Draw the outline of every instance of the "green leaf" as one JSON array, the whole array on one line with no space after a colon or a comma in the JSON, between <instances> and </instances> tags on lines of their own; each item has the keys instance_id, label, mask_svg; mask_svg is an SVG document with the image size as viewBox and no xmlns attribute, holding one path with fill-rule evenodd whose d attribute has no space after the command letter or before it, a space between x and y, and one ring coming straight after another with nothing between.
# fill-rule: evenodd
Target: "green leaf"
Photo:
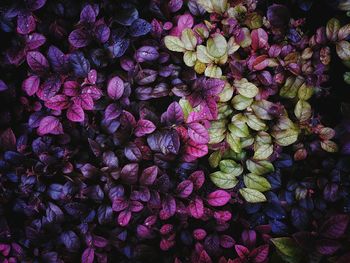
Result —
<instances>
[{"instance_id":1,"label":"green leaf","mask_svg":"<svg viewBox=\"0 0 350 263\"><path fill-rule=\"evenodd\" d=\"M253 114L251 113L247 113L245 114L246 118L246 122L248 126L252 129L256 131L262 131L267 129L267 127L265 123L260 119Z\"/></svg>"},{"instance_id":2,"label":"green leaf","mask_svg":"<svg viewBox=\"0 0 350 263\"><path fill-rule=\"evenodd\" d=\"M253 100L252 98L248 98L238 94L239 95L234 96L231 102L233 107L237 110L244 110L250 106L252 104Z\"/></svg>"},{"instance_id":3,"label":"green leaf","mask_svg":"<svg viewBox=\"0 0 350 263\"><path fill-rule=\"evenodd\" d=\"M247 188L243 188L239 190L240 193L247 202L252 203L258 203L267 201L266 197L260 192L256 190Z\"/></svg>"},{"instance_id":4,"label":"green leaf","mask_svg":"<svg viewBox=\"0 0 350 263\"><path fill-rule=\"evenodd\" d=\"M227 0L211 0L212 2L213 8L214 6L214 11L217 13L221 14L225 12L227 7Z\"/></svg>"},{"instance_id":5,"label":"green leaf","mask_svg":"<svg viewBox=\"0 0 350 263\"><path fill-rule=\"evenodd\" d=\"M239 153L242 151L242 147L241 145L240 138L239 138L235 136L230 133L229 132L226 136L226 140L230 147L234 152Z\"/></svg>"},{"instance_id":6,"label":"green leaf","mask_svg":"<svg viewBox=\"0 0 350 263\"><path fill-rule=\"evenodd\" d=\"M184 52L186 51L184 43L180 40L180 38L173 36L166 36L164 39L165 46L170 50L172 51L179 52Z\"/></svg>"},{"instance_id":7,"label":"green leaf","mask_svg":"<svg viewBox=\"0 0 350 263\"><path fill-rule=\"evenodd\" d=\"M226 159L228 160L221 160L219 164L220 169L222 172L231 174L235 176L239 176L243 171L243 167L239 164L232 160Z\"/></svg>"},{"instance_id":8,"label":"green leaf","mask_svg":"<svg viewBox=\"0 0 350 263\"><path fill-rule=\"evenodd\" d=\"M328 39L328 40L333 41L337 41L337 37L340 27L340 21L338 19L334 18L333 18L329 20L326 27L326 35Z\"/></svg>"},{"instance_id":9,"label":"green leaf","mask_svg":"<svg viewBox=\"0 0 350 263\"><path fill-rule=\"evenodd\" d=\"M214 8L211 0L197 0L197 3L204 9L209 13L212 13L214 10Z\"/></svg>"},{"instance_id":10,"label":"green leaf","mask_svg":"<svg viewBox=\"0 0 350 263\"><path fill-rule=\"evenodd\" d=\"M240 123L234 124L236 123L232 123L228 125L228 128L233 136L236 136L242 138L249 136L249 131L248 126L244 123Z\"/></svg>"},{"instance_id":11,"label":"green leaf","mask_svg":"<svg viewBox=\"0 0 350 263\"><path fill-rule=\"evenodd\" d=\"M311 105L307 102L303 100L299 100L296 105L294 111L295 116L296 116L299 121L304 122L310 119L312 115L312 112Z\"/></svg>"},{"instance_id":12,"label":"green leaf","mask_svg":"<svg viewBox=\"0 0 350 263\"><path fill-rule=\"evenodd\" d=\"M227 54L227 42L225 38L225 37L218 33L215 33L213 37L208 39L207 42L207 50L210 55L216 58L219 58L225 55L226 52Z\"/></svg>"},{"instance_id":13,"label":"green leaf","mask_svg":"<svg viewBox=\"0 0 350 263\"><path fill-rule=\"evenodd\" d=\"M264 192L270 190L271 188L271 186L267 179L261 176L251 173L249 174L243 176L243 177L245 185L247 188L254 189L260 192Z\"/></svg>"},{"instance_id":14,"label":"green leaf","mask_svg":"<svg viewBox=\"0 0 350 263\"><path fill-rule=\"evenodd\" d=\"M264 160L263 161L251 160L250 159L246 161L246 163L247 169L252 173L256 174L257 175L262 175L273 172L274 171L274 167L271 162Z\"/></svg>"},{"instance_id":15,"label":"green leaf","mask_svg":"<svg viewBox=\"0 0 350 263\"><path fill-rule=\"evenodd\" d=\"M302 250L292 238L288 237L282 237L278 238L274 238L270 239L271 241L275 246L279 254L284 261L291 263L297 263L301 262L303 255Z\"/></svg>"},{"instance_id":16,"label":"green leaf","mask_svg":"<svg viewBox=\"0 0 350 263\"><path fill-rule=\"evenodd\" d=\"M210 173L210 177L213 183L218 187L224 189L230 189L234 187L235 187L238 182L237 178L233 175L235 174L230 174L224 173L220 171L218 171L211 174Z\"/></svg>"},{"instance_id":17,"label":"green leaf","mask_svg":"<svg viewBox=\"0 0 350 263\"><path fill-rule=\"evenodd\" d=\"M220 142L224 140L225 139L226 127L226 121L224 120L219 120L217 121L212 121L208 133L209 131L210 140L209 144L215 144Z\"/></svg>"},{"instance_id":18,"label":"green leaf","mask_svg":"<svg viewBox=\"0 0 350 263\"><path fill-rule=\"evenodd\" d=\"M350 72L345 72L343 77L345 82L346 83L350 85Z\"/></svg>"},{"instance_id":19,"label":"green leaf","mask_svg":"<svg viewBox=\"0 0 350 263\"><path fill-rule=\"evenodd\" d=\"M192 112L193 112L193 109L191 105L188 100L184 99L180 99L179 102L180 105L184 114L185 119L187 119L188 115Z\"/></svg>"},{"instance_id":20,"label":"green leaf","mask_svg":"<svg viewBox=\"0 0 350 263\"><path fill-rule=\"evenodd\" d=\"M181 36L181 40L184 45L184 46L187 50L191 51L195 50L197 43L197 39L194 34L192 30L188 28L183 30Z\"/></svg>"},{"instance_id":21,"label":"green leaf","mask_svg":"<svg viewBox=\"0 0 350 263\"><path fill-rule=\"evenodd\" d=\"M185 64L189 67L193 67L194 66L197 59L196 53L193 51L186 51L184 54L184 55L183 59Z\"/></svg>"},{"instance_id":22,"label":"green leaf","mask_svg":"<svg viewBox=\"0 0 350 263\"><path fill-rule=\"evenodd\" d=\"M301 100L307 100L311 98L313 94L314 90L313 87L311 87L305 84L305 83L299 88L298 93L298 98Z\"/></svg>"},{"instance_id":23,"label":"green leaf","mask_svg":"<svg viewBox=\"0 0 350 263\"><path fill-rule=\"evenodd\" d=\"M234 83L234 85L237 89L240 95L241 95L248 98L253 98L259 93L259 89L252 83L248 82L248 80L244 78L242 78L242 79L238 81L236 80Z\"/></svg>"},{"instance_id":24,"label":"green leaf","mask_svg":"<svg viewBox=\"0 0 350 263\"><path fill-rule=\"evenodd\" d=\"M220 150L216 151L210 154L209 159L208 157L209 165L213 168L214 168L218 167L221 160L222 156L221 152L219 151Z\"/></svg>"},{"instance_id":25,"label":"green leaf","mask_svg":"<svg viewBox=\"0 0 350 263\"><path fill-rule=\"evenodd\" d=\"M336 44L336 51L339 57L343 60L350 60L350 43L347 41L341 41Z\"/></svg>"},{"instance_id":26,"label":"green leaf","mask_svg":"<svg viewBox=\"0 0 350 263\"><path fill-rule=\"evenodd\" d=\"M296 97L298 90L304 83L304 79L301 77L296 77L298 78L293 77L289 77L286 81L284 86L281 88L280 92L280 96L281 96L285 98L289 98L291 99Z\"/></svg>"},{"instance_id":27,"label":"green leaf","mask_svg":"<svg viewBox=\"0 0 350 263\"><path fill-rule=\"evenodd\" d=\"M273 152L273 145L271 144L254 144L254 154L253 158L257 160L264 160L270 157Z\"/></svg>"},{"instance_id":28,"label":"green leaf","mask_svg":"<svg viewBox=\"0 0 350 263\"><path fill-rule=\"evenodd\" d=\"M220 67L216 65L210 64L205 70L205 75L206 77L215 78L221 78L222 74L222 71Z\"/></svg>"}]
</instances>

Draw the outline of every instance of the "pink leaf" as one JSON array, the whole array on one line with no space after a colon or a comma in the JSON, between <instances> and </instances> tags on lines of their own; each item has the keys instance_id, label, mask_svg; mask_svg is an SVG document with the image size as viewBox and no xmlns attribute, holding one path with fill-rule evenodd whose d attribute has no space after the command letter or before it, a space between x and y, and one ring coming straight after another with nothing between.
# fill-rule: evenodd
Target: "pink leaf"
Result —
<instances>
[{"instance_id":1,"label":"pink leaf","mask_svg":"<svg viewBox=\"0 0 350 263\"><path fill-rule=\"evenodd\" d=\"M48 117L45 117L40 121L38 129L38 133L39 135L52 134L56 135L61 134L63 134L63 130L62 125L59 120L55 117L51 116L46 116Z\"/></svg>"},{"instance_id":2,"label":"pink leaf","mask_svg":"<svg viewBox=\"0 0 350 263\"><path fill-rule=\"evenodd\" d=\"M189 136L195 143L202 144L207 144L209 141L209 136L208 131L205 127L198 123L192 123L188 124L188 132Z\"/></svg>"},{"instance_id":3,"label":"pink leaf","mask_svg":"<svg viewBox=\"0 0 350 263\"><path fill-rule=\"evenodd\" d=\"M249 251L248 248L244 247L246 246L239 245L235 245L235 249L237 254L238 254L239 258L243 259L247 257L249 255Z\"/></svg>"},{"instance_id":4,"label":"pink leaf","mask_svg":"<svg viewBox=\"0 0 350 263\"><path fill-rule=\"evenodd\" d=\"M221 235L220 238L220 245L224 248L232 248L235 244L236 243L234 239L231 236L227 235Z\"/></svg>"},{"instance_id":5,"label":"pink leaf","mask_svg":"<svg viewBox=\"0 0 350 263\"><path fill-rule=\"evenodd\" d=\"M36 24L35 18L29 13L24 13L26 14L19 14L17 18L17 32L20 34L26 35L35 30Z\"/></svg>"},{"instance_id":6,"label":"pink leaf","mask_svg":"<svg viewBox=\"0 0 350 263\"><path fill-rule=\"evenodd\" d=\"M84 121L85 117L84 112L81 106L78 105L73 103L68 109L67 112L67 118L73 122L80 122Z\"/></svg>"},{"instance_id":7,"label":"pink leaf","mask_svg":"<svg viewBox=\"0 0 350 263\"><path fill-rule=\"evenodd\" d=\"M138 201L130 201L130 210L133 212L140 212L143 208L144 207L142 203Z\"/></svg>"},{"instance_id":8,"label":"pink leaf","mask_svg":"<svg viewBox=\"0 0 350 263\"><path fill-rule=\"evenodd\" d=\"M193 172L188 179L192 181L194 186L194 189L197 190L201 188L205 181L205 176L203 171L199 170L194 172Z\"/></svg>"},{"instance_id":9,"label":"pink leaf","mask_svg":"<svg viewBox=\"0 0 350 263\"><path fill-rule=\"evenodd\" d=\"M74 81L66 81L64 84L63 93L68 96L73 97L78 96L79 94L79 88L80 86L78 82Z\"/></svg>"},{"instance_id":10,"label":"pink leaf","mask_svg":"<svg viewBox=\"0 0 350 263\"><path fill-rule=\"evenodd\" d=\"M120 197L113 200L113 202L112 207L113 211L118 212L125 210L128 206L129 205L127 201L123 198Z\"/></svg>"},{"instance_id":11,"label":"pink leaf","mask_svg":"<svg viewBox=\"0 0 350 263\"><path fill-rule=\"evenodd\" d=\"M109 80L107 88L107 92L110 98L116 100L117 100L122 97L122 96L124 92L124 83L122 79L117 76L116 76Z\"/></svg>"},{"instance_id":12,"label":"pink leaf","mask_svg":"<svg viewBox=\"0 0 350 263\"><path fill-rule=\"evenodd\" d=\"M88 94L80 94L82 95L73 98L73 102L81 107L82 109L87 110L93 110L94 106L94 103L92 97Z\"/></svg>"},{"instance_id":13,"label":"pink leaf","mask_svg":"<svg viewBox=\"0 0 350 263\"><path fill-rule=\"evenodd\" d=\"M141 137L147 134L149 134L155 131L156 127L151 121L143 119L142 119L137 122L137 125L134 132L137 137Z\"/></svg>"},{"instance_id":14,"label":"pink leaf","mask_svg":"<svg viewBox=\"0 0 350 263\"><path fill-rule=\"evenodd\" d=\"M231 195L225 191L223 190L217 190L209 194L207 198L208 202L211 206L223 206L228 203L231 198Z\"/></svg>"},{"instance_id":15,"label":"pink leaf","mask_svg":"<svg viewBox=\"0 0 350 263\"><path fill-rule=\"evenodd\" d=\"M45 102L45 106L50 109L57 110L61 110L65 109L69 107L69 103L68 98L64 95L57 95L53 97L52 97L46 101Z\"/></svg>"},{"instance_id":16,"label":"pink leaf","mask_svg":"<svg viewBox=\"0 0 350 263\"><path fill-rule=\"evenodd\" d=\"M252 260L253 263L264 263L268 257L269 253L269 245L264 245L256 248L249 254L249 256Z\"/></svg>"},{"instance_id":17,"label":"pink leaf","mask_svg":"<svg viewBox=\"0 0 350 263\"><path fill-rule=\"evenodd\" d=\"M159 214L159 215L162 220L166 220L173 216L175 214L176 210L176 204L175 200L172 196L168 195L167 195L165 199L162 202L162 209Z\"/></svg>"},{"instance_id":18,"label":"pink leaf","mask_svg":"<svg viewBox=\"0 0 350 263\"><path fill-rule=\"evenodd\" d=\"M196 199L190 201L189 208L190 213L194 218L199 219L204 215L204 208L202 199L201 199L198 197L194 198Z\"/></svg>"},{"instance_id":19,"label":"pink leaf","mask_svg":"<svg viewBox=\"0 0 350 263\"><path fill-rule=\"evenodd\" d=\"M181 33L184 29L188 28L192 28L194 22L193 17L189 14L185 14L180 16L178 21L177 24L178 29Z\"/></svg>"},{"instance_id":20,"label":"pink leaf","mask_svg":"<svg viewBox=\"0 0 350 263\"><path fill-rule=\"evenodd\" d=\"M29 95L27 96L31 96L33 95L37 92L40 85L40 78L38 76L34 75L33 75L24 80L22 84L22 89Z\"/></svg>"},{"instance_id":21,"label":"pink leaf","mask_svg":"<svg viewBox=\"0 0 350 263\"><path fill-rule=\"evenodd\" d=\"M258 57L254 60L253 64L253 68L256 70L262 70L266 68L269 64L269 61L267 56L266 55L262 55Z\"/></svg>"}]
</instances>

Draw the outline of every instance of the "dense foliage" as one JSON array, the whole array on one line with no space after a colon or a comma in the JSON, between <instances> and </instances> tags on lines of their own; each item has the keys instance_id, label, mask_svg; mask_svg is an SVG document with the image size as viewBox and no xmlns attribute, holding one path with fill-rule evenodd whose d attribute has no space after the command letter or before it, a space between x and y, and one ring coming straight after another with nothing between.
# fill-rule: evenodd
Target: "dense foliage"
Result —
<instances>
[{"instance_id":1,"label":"dense foliage","mask_svg":"<svg viewBox=\"0 0 350 263\"><path fill-rule=\"evenodd\" d=\"M327 262L350 263L350 71L350 2L346 0L323 1L301 0L278 1L258 0L138 0L122 1L13 0L0 2L0 262L87 262L193 262L208 263Z\"/></svg>"}]
</instances>

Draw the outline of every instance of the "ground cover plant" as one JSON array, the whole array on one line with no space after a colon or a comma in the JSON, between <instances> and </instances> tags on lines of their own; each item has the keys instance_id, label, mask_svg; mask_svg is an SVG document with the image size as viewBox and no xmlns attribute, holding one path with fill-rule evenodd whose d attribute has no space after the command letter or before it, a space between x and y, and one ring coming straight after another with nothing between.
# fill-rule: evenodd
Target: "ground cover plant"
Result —
<instances>
[{"instance_id":1,"label":"ground cover plant","mask_svg":"<svg viewBox=\"0 0 350 263\"><path fill-rule=\"evenodd\" d=\"M325 262L350 263L350 37L350 2L346 0L322 1L300 0L277 1L263 0L140 0L119 1L13 0L0 2L0 262L81 262L85 263L124 262L191 262L210 263Z\"/></svg>"}]
</instances>

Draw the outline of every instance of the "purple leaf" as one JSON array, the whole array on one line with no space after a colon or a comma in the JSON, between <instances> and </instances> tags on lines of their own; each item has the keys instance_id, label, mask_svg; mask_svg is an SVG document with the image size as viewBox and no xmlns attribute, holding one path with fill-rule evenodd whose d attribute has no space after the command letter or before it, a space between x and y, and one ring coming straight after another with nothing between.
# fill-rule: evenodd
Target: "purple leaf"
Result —
<instances>
[{"instance_id":1,"label":"purple leaf","mask_svg":"<svg viewBox=\"0 0 350 263\"><path fill-rule=\"evenodd\" d=\"M86 248L83 253L81 258L81 262L84 263L93 263L94 261L94 255L95 257L94 249L92 248Z\"/></svg>"},{"instance_id":2,"label":"purple leaf","mask_svg":"<svg viewBox=\"0 0 350 263\"><path fill-rule=\"evenodd\" d=\"M236 243L234 239L231 236L227 235L221 235L220 238L220 246L222 246L222 247L227 249L232 248L235 244Z\"/></svg>"},{"instance_id":3,"label":"purple leaf","mask_svg":"<svg viewBox=\"0 0 350 263\"><path fill-rule=\"evenodd\" d=\"M86 77L88 74L90 70L90 65L89 61L85 58L83 53L81 52L77 52L72 54L69 56L69 61L76 76L79 77Z\"/></svg>"},{"instance_id":4,"label":"purple leaf","mask_svg":"<svg viewBox=\"0 0 350 263\"><path fill-rule=\"evenodd\" d=\"M26 92L28 96L32 96L33 95L37 92L40 85L40 78L38 76L34 75L33 75L24 80L22 84L22 89Z\"/></svg>"},{"instance_id":5,"label":"purple leaf","mask_svg":"<svg viewBox=\"0 0 350 263\"><path fill-rule=\"evenodd\" d=\"M74 103L68 108L67 113L67 118L73 122L80 122L84 121L85 117L84 112L81 106L78 105Z\"/></svg>"},{"instance_id":6,"label":"purple leaf","mask_svg":"<svg viewBox=\"0 0 350 263\"><path fill-rule=\"evenodd\" d=\"M49 64L47 60L43 54L37 51L31 51L27 53L27 57L26 57L29 67L35 72L41 73L45 72L49 70Z\"/></svg>"},{"instance_id":7,"label":"purple leaf","mask_svg":"<svg viewBox=\"0 0 350 263\"><path fill-rule=\"evenodd\" d=\"M117 100L122 97L122 96L124 92L124 83L122 79L117 76L116 76L109 80L107 88L107 92L110 98L116 100Z\"/></svg>"},{"instance_id":8,"label":"purple leaf","mask_svg":"<svg viewBox=\"0 0 350 263\"><path fill-rule=\"evenodd\" d=\"M105 110L104 115L105 120L109 121L117 118L121 115L122 111L122 109L118 104L112 103L113 104L109 104Z\"/></svg>"},{"instance_id":9,"label":"purple leaf","mask_svg":"<svg viewBox=\"0 0 350 263\"><path fill-rule=\"evenodd\" d=\"M76 48L80 48L84 47L88 45L90 41L90 37L88 33L88 32L83 29L77 29L73 31L72 31L69 36L68 38L69 42L72 46Z\"/></svg>"},{"instance_id":10,"label":"purple leaf","mask_svg":"<svg viewBox=\"0 0 350 263\"><path fill-rule=\"evenodd\" d=\"M140 212L143 208L144 206L138 201L130 201L130 211L133 212Z\"/></svg>"},{"instance_id":11,"label":"purple leaf","mask_svg":"<svg viewBox=\"0 0 350 263\"><path fill-rule=\"evenodd\" d=\"M45 101L56 95L57 93L60 89L62 83L61 82L60 78L56 76L53 76L46 79L37 92L38 97L43 100Z\"/></svg>"},{"instance_id":12,"label":"purple leaf","mask_svg":"<svg viewBox=\"0 0 350 263\"><path fill-rule=\"evenodd\" d=\"M194 22L193 17L189 14L183 14L185 15L181 15L178 20L177 26L180 33L185 29L188 28L192 28Z\"/></svg>"},{"instance_id":13,"label":"purple leaf","mask_svg":"<svg viewBox=\"0 0 350 263\"><path fill-rule=\"evenodd\" d=\"M201 144L207 144L209 141L209 137L208 130L202 125L198 123L192 123L188 124L188 134L191 139L196 143Z\"/></svg>"},{"instance_id":14,"label":"purple leaf","mask_svg":"<svg viewBox=\"0 0 350 263\"><path fill-rule=\"evenodd\" d=\"M53 97L52 97L46 101L45 102L45 106L50 109L56 110L60 110L67 109L69 106L69 102L68 97L67 97L64 95L57 95Z\"/></svg>"},{"instance_id":15,"label":"purple leaf","mask_svg":"<svg viewBox=\"0 0 350 263\"><path fill-rule=\"evenodd\" d=\"M189 205L189 209L190 213L194 218L199 219L204 215L204 208L202 199L198 198L200 197L195 197L195 199L190 201Z\"/></svg>"},{"instance_id":16,"label":"purple leaf","mask_svg":"<svg viewBox=\"0 0 350 263\"><path fill-rule=\"evenodd\" d=\"M28 34L35 30L36 24L35 18L30 14L32 13L22 13L18 15L17 20L17 32L24 35Z\"/></svg>"},{"instance_id":17,"label":"purple leaf","mask_svg":"<svg viewBox=\"0 0 350 263\"><path fill-rule=\"evenodd\" d=\"M201 87L203 88L206 96L213 96L217 95L223 90L225 85L225 81L218 79L212 78L205 80L205 87Z\"/></svg>"},{"instance_id":18,"label":"purple leaf","mask_svg":"<svg viewBox=\"0 0 350 263\"><path fill-rule=\"evenodd\" d=\"M349 216L347 215L334 215L324 222L320 229L320 234L323 236L328 238L335 239L339 238L343 236L348 226L349 222Z\"/></svg>"},{"instance_id":19,"label":"purple leaf","mask_svg":"<svg viewBox=\"0 0 350 263\"><path fill-rule=\"evenodd\" d=\"M178 102L172 102L167 109L166 114L166 118L168 123L173 124L179 124L184 122L184 116L183 111L181 107Z\"/></svg>"},{"instance_id":20,"label":"purple leaf","mask_svg":"<svg viewBox=\"0 0 350 263\"><path fill-rule=\"evenodd\" d=\"M203 171L196 171L194 172L190 175L189 180L191 180L193 183L195 191L196 190L200 189L203 185L205 181L205 176Z\"/></svg>"},{"instance_id":21,"label":"purple leaf","mask_svg":"<svg viewBox=\"0 0 350 263\"><path fill-rule=\"evenodd\" d=\"M65 55L61 50L54 46L50 46L48 51L47 53L48 59L50 62L52 68L55 72L59 72L63 70L65 68L66 64L66 59Z\"/></svg>"},{"instance_id":22,"label":"purple leaf","mask_svg":"<svg viewBox=\"0 0 350 263\"><path fill-rule=\"evenodd\" d=\"M46 41L46 37L41 34L35 33L28 35L26 39L26 48L30 50L33 50L38 48L43 45Z\"/></svg>"},{"instance_id":23,"label":"purple leaf","mask_svg":"<svg viewBox=\"0 0 350 263\"><path fill-rule=\"evenodd\" d=\"M124 149L124 154L126 158L130 161L134 162L138 162L138 161L142 160L142 154L140 150L135 143L129 143Z\"/></svg>"},{"instance_id":24,"label":"purple leaf","mask_svg":"<svg viewBox=\"0 0 350 263\"><path fill-rule=\"evenodd\" d=\"M12 129L11 128L7 128L7 129L0 133L0 149L7 150L15 150L16 148L16 139L15 134L14 134Z\"/></svg>"},{"instance_id":25,"label":"purple leaf","mask_svg":"<svg viewBox=\"0 0 350 263\"><path fill-rule=\"evenodd\" d=\"M136 183L138 179L138 175L139 165L136 163L131 163L124 166L121 171L121 179L127 183L131 184L135 184Z\"/></svg>"},{"instance_id":26,"label":"purple leaf","mask_svg":"<svg viewBox=\"0 0 350 263\"><path fill-rule=\"evenodd\" d=\"M0 79L0 92L3 91L7 90L8 88L6 84L3 80ZM22 86L23 88L23 83Z\"/></svg>"},{"instance_id":27,"label":"purple leaf","mask_svg":"<svg viewBox=\"0 0 350 263\"><path fill-rule=\"evenodd\" d=\"M144 169L140 177L139 181L141 185L152 185L156 179L158 174L158 167L156 166L151 166L145 169Z\"/></svg>"},{"instance_id":28,"label":"purple leaf","mask_svg":"<svg viewBox=\"0 0 350 263\"><path fill-rule=\"evenodd\" d=\"M255 50L261 49L265 47L268 43L268 36L265 30L261 28L257 28L259 29L254 29L251 34L252 40L252 48Z\"/></svg>"},{"instance_id":29,"label":"purple leaf","mask_svg":"<svg viewBox=\"0 0 350 263\"><path fill-rule=\"evenodd\" d=\"M157 50L154 46L143 46L136 51L134 56L137 62L153 61L158 59L159 58L159 54Z\"/></svg>"},{"instance_id":30,"label":"purple leaf","mask_svg":"<svg viewBox=\"0 0 350 263\"><path fill-rule=\"evenodd\" d=\"M183 0L170 0L168 3L168 7L170 12L174 13L178 11L182 8L183 2Z\"/></svg>"},{"instance_id":31,"label":"purple leaf","mask_svg":"<svg viewBox=\"0 0 350 263\"><path fill-rule=\"evenodd\" d=\"M155 131L156 127L151 121L142 119L137 122L137 126L134 132L137 137L141 137L147 134L149 134Z\"/></svg>"},{"instance_id":32,"label":"purple leaf","mask_svg":"<svg viewBox=\"0 0 350 263\"><path fill-rule=\"evenodd\" d=\"M55 117L51 116L46 116L48 117L44 117L40 122L38 129L38 133L39 135L52 134L56 135L61 134L63 134L63 130L62 125L59 120Z\"/></svg>"},{"instance_id":33,"label":"purple leaf","mask_svg":"<svg viewBox=\"0 0 350 263\"><path fill-rule=\"evenodd\" d=\"M105 24L103 23L99 25L95 28L95 36L99 42L103 43L107 42L110 36L110 28Z\"/></svg>"},{"instance_id":34,"label":"purple leaf","mask_svg":"<svg viewBox=\"0 0 350 263\"><path fill-rule=\"evenodd\" d=\"M178 184L178 185L176 189L177 195L182 198L186 198L192 194L193 190L193 183L189 180L185 180Z\"/></svg>"},{"instance_id":35,"label":"purple leaf","mask_svg":"<svg viewBox=\"0 0 350 263\"><path fill-rule=\"evenodd\" d=\"M103 157L102 158L105 165L111 168L115 168L118 167L119 163L118 159L114 152L110 151L107 151L103 153Z\"/></svg>"},{"instance_id":36,"label":"purple leaf","mask_svg":"<svg viewBox=\"0 0 350 263\"><path fill-rule=\"evenodd\" d=\"M136 19L132 24L129 29L129 34L134 37L137 37L145 35L149 32L151 31L152 27L150 23L149 23L145 20L138 18L140 19Z\"/></svg>"},{"instance_id":37,"label":"purple leaf","mask_svg":"<svg viewBox=\"0 0 350 263\"><path fill-rule=\"evenodd\" d=\"M96 20L97 13L96 15L95 11L92 6L88 4L83 9L80 14L80 23L94 23Z\"/></svg>"},{"instance_id":38,"label":"purple leaf","mask_svg":"<svg viewBox=\"0 0 350 263\"><path fill-rule=\"evenodd\" d=\"M269 7L267 11L267 17L270 23L273 27L282 28L288 24L290 17L288 8L286 6L278 4L274 4L270 6Z\"/></svg>"},{"instance_id":39,"label":"purple leaf","mask_svg":"<svg viewBox=\"0 0 350 263\"><path fill-rule=\"evenodd\" d=\"M167 195L165 199L162 202L162 209L159 214L159 215L162 220L166 220L175 215L176 211L176 204L175 200L171 195Z\"/></svg>"},{"instance_id":40,"label":"purple leaf","mask_svg":"<svg viewBox=\"0 0 350 263\"><path fill-rule=\"evenodd\" d=\"M339 242L332 240L327 239L324 239L316 241L316 248L319 253L323 255L331 255L341 248L341 244Z\"/></svg>"},{"instance_id":41,"label":"purple leaf","mask_svg":"<svg viewBox=\"0 0 350 263\"><path fill-rule=\"evenodd\" d=\"M231 195L225 191L223 190L216 190L208 195L207 200L210 205L213 206L217 207L218 206L223 206L227 204L231 198Z\"/></svg>"}]
</instances>

